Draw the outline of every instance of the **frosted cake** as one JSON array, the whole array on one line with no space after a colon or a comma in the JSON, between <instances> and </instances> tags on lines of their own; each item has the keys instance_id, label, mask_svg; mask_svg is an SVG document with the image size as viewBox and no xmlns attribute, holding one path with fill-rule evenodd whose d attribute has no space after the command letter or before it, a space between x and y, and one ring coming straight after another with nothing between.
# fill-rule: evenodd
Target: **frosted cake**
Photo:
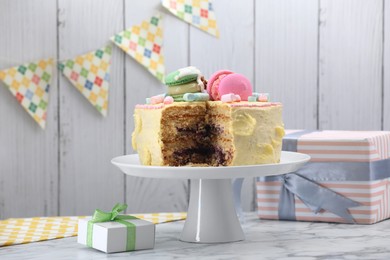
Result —
<instances>
[{"instance_id":1,"label":"frosted cake","mask_svg":"<svg viewBox=\"0 0 390 260\"><path fill-rule=\"evenodd\" d=\"M207 82L195 67L187 67L167 75L166 82L168 89L167 93L152 97L144 104L137 105L134 113L135 127L132 137L133 148L138 152L142 165L169 166L199 165L210 166L225 166L262 164L279 162L284 131L282 116L282 104L277 102L269 102L268 94L253 93L251 84L243 75L227 71L218 71Z\"/></svg>"}]
</instances>

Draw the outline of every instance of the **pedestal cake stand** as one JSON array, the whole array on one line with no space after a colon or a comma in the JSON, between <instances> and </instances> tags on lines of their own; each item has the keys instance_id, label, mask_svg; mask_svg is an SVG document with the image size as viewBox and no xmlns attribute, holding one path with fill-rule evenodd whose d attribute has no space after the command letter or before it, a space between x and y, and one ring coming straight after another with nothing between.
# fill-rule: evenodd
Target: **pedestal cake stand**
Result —
<instances>
[{"instance_id":1,"label":"pedestal cake stand","mask_svg":"<svg viewBox=\"0 0 390 260\"><path fill-rule=\"evenodd\" d=\"M280 164L268 164L241 166L217 167L190 167L146 166L140 165L139 159L137 154L121 156L112 159L111 162L122 170L125 174L133 176L148 178L183 179L191 179L190 190L190 198L187 216L180 240L187 242L204 243L218 243L239 241L244 239L244 234L237 216L233 201L233 196L231 179L236 178L259 177L283 174L296 171L311 159L308 155L299 153L282 151Z\"/></svg>"}]
</instances>

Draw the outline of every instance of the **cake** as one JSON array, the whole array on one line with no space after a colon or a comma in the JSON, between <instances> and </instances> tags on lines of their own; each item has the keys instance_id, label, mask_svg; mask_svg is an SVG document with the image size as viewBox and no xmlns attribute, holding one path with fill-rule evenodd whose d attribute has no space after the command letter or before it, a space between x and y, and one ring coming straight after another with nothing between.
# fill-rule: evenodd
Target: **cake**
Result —
<instances>
[{"instance_id":1,"label":"cake","mask_svg":"<svg viewBox=\"0 0 390 260\"><path fill-rule=\"evenodd\" d=\"M282 104L277 102L269 102L267 94L253 93L251 84L243 75L227 71L218 71L207 82L195 67L187 67L167 75L166 80L168 87L167 93L148 98L146 104L136 105L134 115L135 127L132 137L132 146L138 153L142 165L169 166L200 165L209 166L229 166L262 164L279 162L284 131L282 117Z\"/></svg>"}]
</instances>

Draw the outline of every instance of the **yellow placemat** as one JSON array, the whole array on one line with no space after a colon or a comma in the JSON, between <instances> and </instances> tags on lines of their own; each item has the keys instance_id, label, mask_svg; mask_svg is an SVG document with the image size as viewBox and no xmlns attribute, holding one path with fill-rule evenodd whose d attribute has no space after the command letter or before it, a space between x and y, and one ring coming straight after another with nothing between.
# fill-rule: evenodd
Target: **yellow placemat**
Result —
<instances>
[{"instance_id":1,"label":"yellow placemat","mask_svg":"<svg viewBox=\"0 0 390 260\"><path fill-rule=\"evenodd\" d=\"M85 216L72 216L68 217L46 217L24 218L13 218L0 221L0 247L5 246L28 243L53 239L75 236L77 235L78 220L87 217ZM142 214L130 214L138 218L153 222L155 224L170 222L185 219L187 214L183 212L181 213L164 213Z\"/></svg>"}]
</instances>

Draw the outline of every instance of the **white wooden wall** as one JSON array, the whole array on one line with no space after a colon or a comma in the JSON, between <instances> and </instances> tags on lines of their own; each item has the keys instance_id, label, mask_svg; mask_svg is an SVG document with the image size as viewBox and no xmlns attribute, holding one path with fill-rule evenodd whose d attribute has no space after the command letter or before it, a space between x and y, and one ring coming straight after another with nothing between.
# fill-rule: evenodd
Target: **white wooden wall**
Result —
<instances>
[{"instance_id":1,"label":"white wooden wall","mask_svg":"<svg viewBox=\"0 0 390 260\"><path fill-rule=\"evenodd\" d=\"M111 35L152 16L157 11L164 12L164 48L167 72L189 65L196 65L208 77L217 69L230 69L247 75L259 92L271 92L272 99L284 102L284 117L286 128L367 130L390 130L390 0L251 0L233 1L213 0L221 35L219 40L175 18L161 8L158 0L82 0L0 0L0 69L43 58L67 59L94 50L105 45ZM91 214L95 208L109 209L116 201L129 203L128 212L186 211L188 199L188 181L155 180L126 177L110 164L110 158L131 152L132 112L135 104L154 94L163 92L164 87L141 66L117 48L113 48L108 118L102 118L66 79L56 73L50 95L47 128L43 132L0 82L0 218L51 215L76 215ZM243 205L246 210L254 210L254 180L246 180L243 195Z\"/></svg>"}]
</instances>

